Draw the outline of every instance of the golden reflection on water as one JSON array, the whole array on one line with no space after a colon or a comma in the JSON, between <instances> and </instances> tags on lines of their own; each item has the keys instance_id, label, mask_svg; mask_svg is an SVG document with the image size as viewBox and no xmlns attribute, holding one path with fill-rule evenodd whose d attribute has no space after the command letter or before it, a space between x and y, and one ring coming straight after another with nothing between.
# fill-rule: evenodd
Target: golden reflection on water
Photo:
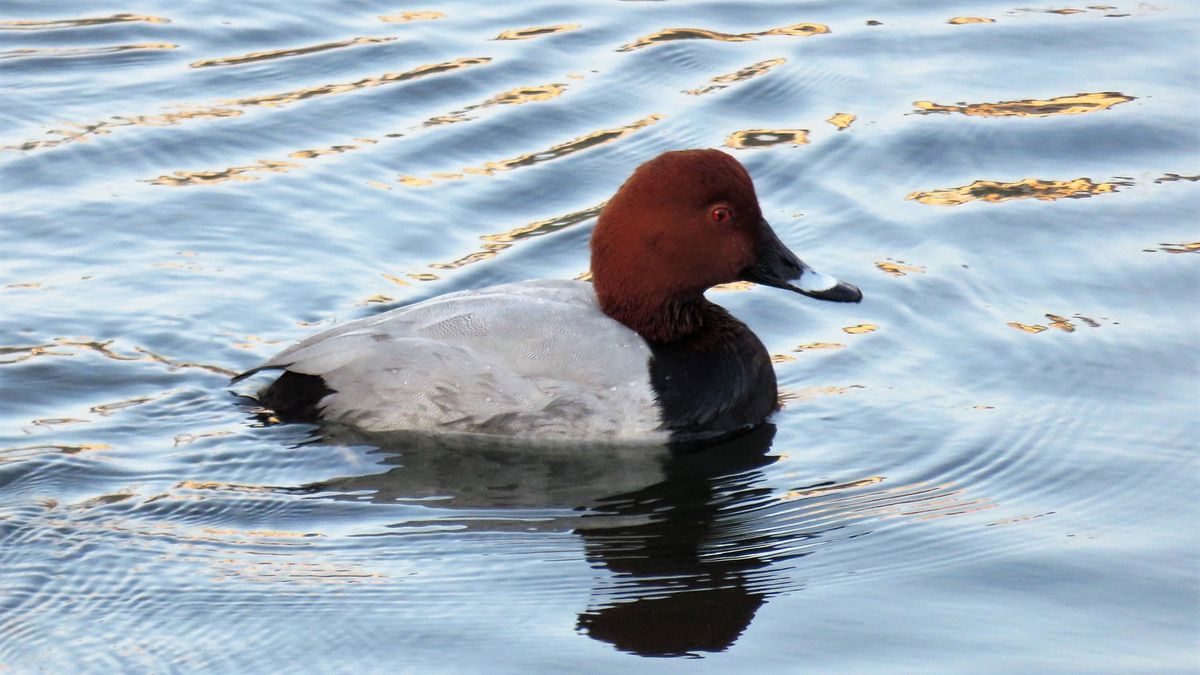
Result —
<instances>
[{"instance_id":1,"label":"golden reflection on water","mask_svg":"<svg viewBox=\"0 0 1200 675\"><path fill-rule=\"evenodd\" d=\"M1063 15L1067 15L1085 13L1086 9L1071 8L1049 9L1027 8L1020 8L1012 11L1017 12L1044 13ZM1103 6L1098 6L1093 9L1111 9L1111 7Z\"/></svg>"},{"instance_id":2,"label":"golden reflection on water","mask_svg":"<svg viewBox=\"0 0 1200 675\"><path fill-rule=\"evenodd\" d=\"M818 386L804 387L795 389L785 388L780 388L778 399L781 408L785 408L791 403L797 403L811 401L822 397L843 395L857 389L865 389L865 386L855 384L844 386Z\"/></svg>"},{"instance_id":3,"label":"golden reflection on water","mask_svg":"<svg viewBox=\"0 0 1200 675\"><path fill-rule=\"evenodd\" d=\"M843 348L847 345L841 343L817 342L813 342L799 345L791 351L798 352L820 350L830 350Z\"/></svg>"},{"instance_id":4,"label":"golden reflection on water","mask_svg":"<svg viewBox=\"0 0 1200 675\"><path fill-rule=\"evenodd\" d=\"M750 79L764 74L776 66L786 63L786 58L775 58L762 61L740 69L734 72L711 78L707 86L685 91L683 93L697 96L706 94L723 89L734 83Z\"/></svg>"},{"instance_id":5,"label":"golden reflection on water","mask_svg":"<svg viewBox=\"0 0 1200 675\"><path fill-rule=\"evenodd\" d=\"M108 134L112 129L127 126L168 126L195 119L208 119L240 116L244 111L227 108L214 107L170 112L153 115L130 117L118 116L102 121L86 125L72 124L73 129L53 129L46 133L61 136L57 139L29 141L17 145L1 146L0 150L19 150L23 151L56 147L63 144L76 141L88 141L89 137Z\"/></svg>"},{"instance_id":6,"label":"golden reflection on water","mask_svg":"<svg viewBox=\"0 0 1200 675\"><path fill-rule=\"evenodd\" d=\"M20 362L40 356L74 356L75 352L70 349L75 348L95 351L110 359L125 361L137 361L140 357L117 354L108 347L114 340L102 341L93 341L86 337L74 338L56 338L52 343L46 344L26 346L0 346L0 365L6 365Z\"/></svg>"},{"instance_id":7,"label":"golden reflection on water","mask_svg":"<svg viewBox=\"0 0 1200 675\"><path fill-rule=\"evenodd\" d=\"M798 353L809 351L824 351L840 349L847 347L844 343L820 342L814 342L797 345L791 352ZM796 357L786 354L776 354L771 357L772 362L777 363L795 362Z\"/></svg>"},{"instance_id":8,"label":"golden reflection on water","mask_svg":"<svg viewBox=\"0 0 1200 675\"><path fill-rule=\"evenodd\" d=\"M0 60L4 60L24 58L68 58L101 56L132 51L145 51L170 50L178 48L177 44L161 42L162 43L142 43L101 47L69 48L26 48L16 49L0 52Z\"/></svg>"},{"instance_id":9,"label":"golden reflection on water","mask_svg":"<svg viewBox=\"0 0 1200 675\"><path fill-rule=\"evenodd\" d=\"M254 181L260 178L252 173L284 173L300 167L298 163L274 160L260 160L252 164L227 168L222 170L208 171L175 171L170 176L164 175L146 182L155 185L182 186L213 184L229 181Z\"/></svg>"},{"instance_id":10,"label":"golden reflection on water","mask_svg":"<svg viewBox=\"0 0 1200 675\"><path fill-rule=\"evenodd\" d=\"M910 265L906 264L901 261L878 261L874 265L882 271L892 276L901 277L911 274L917 274L926 272L924 267Z\"/></svg>"},{"instance_id":11,"label":"golden reflection on water","mask_svg":"<svg viewBox=\"0 0 1200 675\"><path fill-rule=\"evenodd\" d=\"M725 145L732 148L741 149L763 148L781 144L803 145L808 143L808 130L802 129L753 129L734 132L725 140Z\"/></svg>"},{"instance_id":12,"label":"golden reflection on water","mask_svg":"<svg viewBox=\"0 0 1200 675\"><path fill-rule=\"evenodd\" d=\"M40 444L0 448L0 465L15 462L27 460L34 457L50 453L58 453L72 455L84 452L94 451L111 450L112 446L102 443L84 443L82 444ZM58 504L52 500L48 500L52 506Z\"/></svg>"},{"instance_id":13,"label":"golden reflection on water","mask_svg":"<svg viewBox=\"0 0 1200 675\"><path fill-rule=\"evenodd\" d=\"M490 162L478 167L467 167L458 172L431 173L428 179L411 176L400 176L397 180L402 184L412 186L423 186L430 185L439 180L453 180L463 178L467 175L493 175L497 173L553 160L623 138L662 119L663 115L651 114L635 122L618 128L599 130L540 151L524 154L513 158Z\"/></svg>"},{"instance_id":14,"label":"golden reflection on water","mask_svg":"<svg viewBox=\"0 0 1200 675\"><path fill-rule=\"evenodd\" d=\"M1147 252L1164 252L1173 254L1194 253L1200 253L1200 240L1195 242L1179 243L1160 243L1158 249L1143 249Z\"/></svg>"},{"instance_id":15,"label":"golden reflection on water","mask_svg":"<svg viewBox=\"0 0 1200 675\"><path fill-rule=\"evenodd\" d=\"M44 500L40 506L59 515L50 514L43 523L55 531L78 533L85 537L116 533L139 545L161 550L162 556L205 565L217 575L212 581L221 582L237 579L246 581L284 583L290 587L307 584L363 584L385 579L387 575L353 562L328 562L313 546L313 540L326 536L320 532L267 529L237 529L164 521L145 524L138 519L118 516L99 519L78 517L80 512L139 497L134 491L121 491L62 505L56 500ZM210 500L258 500L269 502L278 499L276 490L262 486L184 481L169 491L141 498L142 505L162 501L191 502ZM29 446L33 448L52 448L57 446Z\"/></svg>"},{"instance_id":16,"label":"golden reflection on water","mask_svg":"<svg viewBox=\"0 0 1200 675\"><path fill-rule=\"evenodd\" d=\"M383 294L376 294L360 302L355 304L355 306L364 306L372 304L385 304L393 302L395 300L393 297Z\"/></svg>"},{"instance_id":17,"label":"golden reflection on water","mask_svg":"<svg viewBox=\"0 0 1200 675\"><path fill-rule=\"evenodd\" d=\"M961 17L955 17L947 20L947 23L953 25L973 24L986 23L995 23L995 19L980 17L975 17L963 16Z\"/></svg>"},{"instance_id":18,"label":"golden reflection on water","mask_svg":"<svg viewBox=\"0 0 1200 675\"><path fill-rule=\"evenodd\" d=\"M130 22L143 22L157 24L166 24L172 22L168 19L160 17L125 13L101 17L70 19L36 20L10 20L0 21L0 30L48 30L85 27Z\"/></svg>"},{"instance_id":19,"label":"golden reflection on water","mask_svg":"<svg viewBox=\"0 0 1200 675\"><path fill-rule=\"evenodd\" d=\"M501 233L481 235L481 250L475 251L448 262L429 263L428 268L444 271L459 269L468 265L491 259L521 240L543 236L588 220L598 216L606 201L593 206L546 219L535 221ZM405 286L411 285L409 280L419 282L440 280L440 276L433 273L408 273L407 279L391 274L382 274L384 278L398 285ZM395 301L392 296L380 293L355 304L359 306L374 304L386 304ZM591 281L591 271L575 276L576 280Z\"/></svg>"},{"instance_id":20,"label":"golden reflection on water","mask_svg":"<svg viewBox=\"0 0 1200 675\"><path fill-rule=\"evenodd\" d=\"M1055 314L1046 314L1045 316L1049 322L1049 327L1064 331L1064 332L1073 333L1076 329L1074 324L1066 318Z\"/></svg>"},{"instance_id":21,"label":"golden reflection on water","mask_svg":"<svg viewBox=\"0 0 1200 675\"><path fill-rule=\"evenodd\" d=\"M554 25L511 30L502 32L493 40L523 40L577 29L581 27L579 24L560 24Z\"/></svg>"},{"instance_id":22,"label":"golden reflection on water","mask_svg":"<svg viewBox=\"0 0 1200 675\"><path fill-rule=\"evenodd\" d=\"M139 360L146 360L156 362L167 366L171 369L182 369L191 368L203 370L227 377L232 377L238 374L237 372L229 369L214 365L190 361L185 361L168 357L152 352L141 347L134 346L134 350L144 355L145 358Z\"/></svg>"},{"instance_id":23,"label":"golden reflection on water","mask_svg":"<svg viewBox=\"0 0 1200 675\"><path fill-rule=\"evenodd\" d=\"M247 175L254 172L271 173L282 173L299 168L303 165L277 160L261 160L254 164L213 171L200 171L196 172L178 171L171 176L163 176L147 182L160 185L203 185L235 180L246 181L257 180L257 176ZM517 105L530 102L551 100L561 95L568 86L559 82L541 85L518 87L498 94L484 101L425 121L421 126L429 127L469 120L467 113L496 105ZM316 159L324 156L341 154L379 143L375 138L354 138L354 142L319 148L294 151L288 156L295 159ZM433 181L411 177L403 177L400 182L407 185L430 185ZM378 189L391 190L391 185L378 181L366 181L367 185ZM404 132L395 132L384 135L390 139L404 136Z\"/></svg>"},{"instance_id":24,"label":"golden reflection on water","mask_svg":"<svg viewBox=\"0 0 1200 675\"><path fill-rule=\"evenodd\" d=\"M880 483L887 479L883 476L870 476L866 478L848 482L830 485L824 485L816 487L790 490L779 498L782 500L787 501L860 487L864 487Z\"/></svg>"},{"instance_id":25,"label":"golden reflection on water","mask_svg":"<svg viewBox=\"0 0 1200 675\"><path fill-rule=\"evenodd\" d=\"M409 11L391 15L380 15L378 20L388 23L402 23L423 20L434 20L443 18L446 16L443 12L437 11Z\"/></svg>"},{"instance_id":26,"label":"golden reflection on water","mask_svg":"<svg viewBox=\"0 0 1200 675\"><path fill-rule=\"evenodd\" d=\"M878 325L867 323L859 324L842 328L843 332L850 334L863 334L873 332L878 329Z\"/></svg>"},{"instance_id":27,"label":"golden reflection on water","mask_svg":"<svg viewBox=\"0 0 1200 675\"><path fill-rule=\"evenodd\" d=\"M345 144L330 146L323 148L300 150L289 154L289 157L301 159L315 159L323 156L340 154L361 148L364 145L373 145L378 143L378 141L370 138L355 138L356 143L352 144Z\"/></svg>"},{"instance_id":28,"label":"golden reflection on water","mask_svg":"<svg viewBox=\"0 0 1200 675\"><path fill-rule=\"evenodd\" d=\"M87 423L90 420L75 418L41 418L32 420L30 424L33 426L56 426ZM28 429L24 428L25 433L29 433Z\"/></svg>"},{"instance_id":29,"label":"golden reflection on water","mask_svg":"<svg viewBox=\"0 0 1200 675\"><path fill-rule=\"evenodd\" d=\"M826 34L830 33L830 29L825 24L809 23L801 23L772 29L757 33L749 33L744 35L757 36L788 36L805 37L820 34Z\"/></svg>"},{"instance_id":30,"label":"golden reflection on water","mask_svg":"<svg viewBox=\"0 0 1200 675\"><path fill-rule=\"evenodd\" d=\"M721 292L736 292L749 290L755 287L754 282L744 281L736 281L715 285L710 290Z\"/></svg>"},{"instance_id":31,"label":"golden reflection on water","mask_svg":"<svg viewBox=\"0 0 1200 675\"><path fill-rule=\"evenodd\" d=\"M173 487L178 490L227 492L259 494L271 494L275 491L271 487L257 485L239 484L217 481L206 481L182 480ZM170 496L168 492L151 498L155 500Z\"/></svg>"},{"instance_id":32,"label":"golden reflection on water","mask_svg":"<svg viewBox=\"0 0 1200 675\"><path fill-rule=\"evenodd\" d=\"M185 433L177 434L173 440L173 447L179 447L183 445L187 445L206 438L226 437L235 435L235 432L227 430L220 430L216 431L195 433Z\"/></svg>"},{"instance_id":33,"label":"golden reflection on water","mask_svg":"<svg viewBox=\"0 0 1200 675\"><path fill-rule=\"evenodd\" d=\"M363 78L354 82L323 85L269 95L236 99L224 102L230 105L254 107L275 107L306 99L323 96L340 94L409 80L491 62L491 57L469 57L447 62L419 66L408 71L387 73L374 77Z\"/></svg>"},{"instance_id":34,"label":"golden reflection on water","mask_svg":"<svg viewBox=\"0 0 1200 675\"><path fill-rule=\"evenodd\" d=\"M965 488L954 488L954 483L946 483L932 489L945 490L940 495L924 495L921 503L892 510L894 515L908 517L917 516L919 520L928 521L996 508L998 504L985 497L963 500L962 496L966 494Z\"/></svg>"},{"instance_id":35,"label":"golden reflection on water","mask_svg":"<svg viewBox=\"0 0 1200 675\"><path fill-rule=\"evenodd\" d=\"M284 342L280 339L266 338L255 335L245 335L242 342L238 342L231 345L233 348L251 350L256 349L261 346L267 346ZM228 332L223 334L229 335Z\"/></svg>"},{"instance_id":36,"label":"golden reflection on water","mask_svg":"<svg viewBox=\"0 0 1200 675\"><path fill-rule=\"evenodd\" d=\"M558 83L527 87L519 87L499 94L487 100L478 107L485 107L495 105L518 104L534 101L546 101L557 97L565 91L567 85Z\"/></svg>"},{"instance_id":37,"label":"golden reflection on water","mask_svg":"<svg viewBox=\"0 0 1200 675\"><path fill-rule=\"evenodd\" d=\"M1039 333L1047 330L1047 327L1042 325L1035 325L1025 324L1018 322L1010 322L1005 325L1029 333Z\"/></svg>"},{"instance_id":38,"label":"golden reflection on water","mask_svg":"<svg viewBox=\"0 0 1200 675\"><path fill-rule=\"evenodd\" d=\"M929 101L915 101L913 105L917 108L917 114L956 113L973 116L994 117L1016 116L1023 117L1039 117L1082 114L1105 110L1119 104L1135 100L1137 98L1116 92L1096 92L1094 93L1081 93L1044 100L1034 99L989 103L942 105Z\"/></svg>"},{"instance_id":39,"label":"golden reflection on water","mask_svg":"<svg viewBox=\"0 0 1200 675\"><path fill-rule=\"evenodd\" d=\"M857 119L856 115L841 112L833 114L829 119L825 120L836 127L840 131L847 128Z\"/></svg>"},{"instance_id":40,"label":"golden reflection on water","mask_svg":"<svg viewBox=\"0 0 1200 675\"><path fill-rule=\"evenodd\" d=\"M491 62L489 57L469 57L447 62L419 66L408 71L389 73L345 83L323 85L274 94L223 101L221 105L198 107L151 115L117 116L87 125L78 125L76 129L51 130L47 133L62 136L58 139L30 141L13 146L3 146L0 150L30 150L55 147L68 142L86 140L90 136L107 134L116 128L131 126L169 126L196 119L211 119L241 116L244 112L241 108L262 107L279 107L302 100L344 93L406 81Z\"/></svg>"},{"instance_id":41,"label":"golden reflection on water","mask_svg":"<svg viewBox=\"0 0 1200 675\"><path fill-rule=\"evenodd\" d=\"M978 180L966 186L941 190L911 193L905 198L929 205L954 206L974 201L980 201L996 203L1016 199L1034 198L1039 200L1076 199L1117 191L1118 186L1127 186L1131 183L1118 181L1094 183L1091 179L1085 177L1066 181L1051 181L1029 178L1014 182L1005 182Z\"/></svg>"},{"instance_id":42,"label":"golden reflection on water","mask_svg":"<svg viewBox=\"0 0 1200 675\"><path fill-rule=\"evenodd\" d=\"M801 23L758 32L734 34L695 28L671 28L662 30L640 38L619 48L618 52L627 52L665 42L681 40L704 39L731 42L753 41L760 37L771 36L796 36L803 37L831 33L827 25L814 23Z\"/></svg>"},{"instance_id":43,"label":"golden reflection on water","mask_svg":"<svg viewBox=\"0 0 1200 675\"><path fill-rule=\"evenodd\" d=\"M109 416L120 410L144 404L174 393L174 389L153 395L139 396L111 403L94 405L89 408L89 412L102 416Z\"/></svg>"},{"instance_id":44,"label":"golden reflection on water","mask_svg":"<svg viewBox=\"0 0 1200 675\"><path fill-rule=\"evenodd\" d=\"M450 262L429 264L430 268L442 270L458 269L467 265L493 258L501 252L521 240L545 235L588 220L598 216L605 203L601 203L596 205L551 218L532 222L502 233L482 235L482 250L470 253Z\"/></svg>"},{"instance_id":45,"label":"golden reflection on water","mask_svg":"<svg viewBox=\"0 0 1200 675\"><path fill-rule=\"evenodd\" d=\"M1196 175L1182 175L1174 173L1167 173L1153 181L1158 184L1181 181L1196 182L1200 181L1200 174Z\"/></svg>"},{"instance_id":46,"label":"golden reflection on water","mask_svg":"<svg viewBox=\"0 0 1200 675\"><path fill-rule=\"evenodd\" d=\"M81 351L92 351L112 360L121 361L150 361L160 363L173 368L192 368L201 369L228 377L235 376L236 372L218 366L174 359L160 355L138 346L132 348L139 356L133 356L119 353L110 348L114 340L97 341L87 337L76 338L55 338L51 343L35 345L9 346L0 346L0 366L13 364L44 356L74 356Z\"/></svg>"},{"instance_id":47,"label":"golden reflection on water","mask_svg":"<svg viewBox=\"0 0 1200 675\"><path fill-rule=\"evenodd\" d=\"M341 41L323 43L309 46L267 51L253 52L242 55L201 60L188 64L193 68L236 65L260 61L304 55L335 49L360 45L377 44L395 41L397 37L358 37Z\"/></svg>"},{"instance_id":48,"label":"golden reflection on water","mask_svg":"<svg viewBox=\"0 0 1200 675\"><path fill-rule=\"evenodd\" d=\"M473 111L498 105L517 105L532 102L548 101L557 98L565 92L568 85L564 83L550 83L539 85L517 87L491 97L481 103L471 105L445 114L432 117L424 122L422 126L428 127L456 123L470 119L467 115Z\"/></svg>"},{"instance_id":49,"label":"golden reflection on water","mask_svg":"<svg viewBox=\"0 0 1200 675\"><path fill-rule=\"evenodd\" d=\"M532 222L528 224L503 233L484 235L480 238L485 241L503 243L510 243L551 233L599 216L606 202L601 203L551 218Z\"/></svg>"},{"instance_id":50,"label":"golden reflection on water","mask_svg":"<svg viewBox=\"0 0 1200 675\"><path fill-rule=\"evenodd\" d=\"M1101 323L1095 319L1079 314L1067 317L1047 312L1044 316L1048 322L1044 325L1040 324L1026 324L1019 322L1010 322L1005 325L1021 331L1034 334L1044 332L1050 329L1054 329L1068 333L1076 332L1079 322L1094 329L1100 327Z\"/></svg>"},{"instance_id":51,"label":"golden reflection on water","mask_svg":"<svg viewBox=\"0 0 1200 675\"><path fill-rule=\"evenodd\" d=\"M151 184L173 186L189 186L215 184L230 181L252 181L260 178L253 173L282 173L301 168L301 164L279 160L261 160L252 164L207 171L177 171L170 175L146 181ZM493 96L483 102L428 119L420 127L429 127L469 120L468 113L497 105L517 105L526 103L552 100L565 92L567 85L559 82L540 85L518 87ZM354 142L319 148L294 151L288 157L295 159L316 159L324 156L341 154L379 143L375 138L354 138ZM420 186L433 184L433 180L406 176L399 179L401 185ZM393 186L379 181L367 181L367 185L379 189L390 190ZM435 174L437 178L447 179L462 178L457 174ZM403 131L384 135L389 138L404 137Z\"/></svg>"},{"instance_id":52,"label":"golden reflection on water","mask_svg":"<svg viewBox=\"0 0 1200 675\"><path fill-rule=\"evenodd\" d=\"M273 538L292 538L316 536L325 536L318 533L311 533L295 531L275 530L243 530L227 528L215 528L207 527L200 530L206 534L224 537L232 537L242 539L243 543L249 543L250 539Z\"/></svg>"},{"instance_id":53,"label":"golden reflection on water","mask_svg":"<svg viewBox=\"0 0 1200 675\"><path fill-rule=\"evenodd\" d=\"M930 520L976 512L997 507L996 503L985 497L963 498L967 490L949 481L938 484L923 481L887 487L879 485L886 480L886 476L869 476L862 479L842 483L821 485L791 490L778 497L781 502L790 502L812 500L811 507L801 512L803 519L808 520L833 516L843 522L868 518L916 517L921 520ZM794 519L801 514L781 514L780 518Z\"/></svg>"}]
</instances>

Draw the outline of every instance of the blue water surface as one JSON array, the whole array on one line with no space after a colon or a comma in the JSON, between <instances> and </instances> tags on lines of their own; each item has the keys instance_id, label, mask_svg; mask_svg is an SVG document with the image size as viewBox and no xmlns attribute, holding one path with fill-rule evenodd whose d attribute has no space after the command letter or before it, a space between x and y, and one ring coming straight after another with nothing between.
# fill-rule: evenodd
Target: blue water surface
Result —
<instances>
[{"instance_id":1,"label":"blue water surface","mask_svg":"<svg viewBox=\"0 0 1200 675\"><path fill-rule=\"evenodd\" d=\"M1200 274L1197 4L1181 1L1026 6L997 0L541 2L323 0L291 4L148 0L7 0L0 16L0 672L410 672L414 673L543 672L1195 672L1200 669L1200 547L1196 423L1200 410ZM409 436L369 437L266 421L236 401L227 379L320 327L452 291L529 278L574 278L588 271L587 239L599 208L636 165L665 150L722 147L748 166L773 227L807 262L863 288L862 305L829 305L768 288L722 287L708 295L751 325L774 356L784 407L767 427L728 445L687 453L641 448L538 448Z\"/></svg>"}]
</instances>

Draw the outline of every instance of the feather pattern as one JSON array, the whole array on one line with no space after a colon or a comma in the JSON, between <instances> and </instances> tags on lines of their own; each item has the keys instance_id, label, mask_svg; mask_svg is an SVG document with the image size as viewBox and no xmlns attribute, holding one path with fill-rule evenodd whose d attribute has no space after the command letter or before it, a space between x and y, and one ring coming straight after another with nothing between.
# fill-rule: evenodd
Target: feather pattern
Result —
<instances>
[{"instance_id":1,"label":"feather pattern","mask_svg":"<svg viewBox=\"0 0 1200 675\"><path fill-rule=\"evenodd\" d=\"M658 441L667 437L650 382L650 349L639 335L601 312L590 283L553 280L524 282L450 294L338 326L301 341L236 379L241 379L262 370L280 369L320 377L331 391L318 403L322 418L372 431L408 429L496 434L523 437L584 437Z\"/></svg>"}]
</instances>

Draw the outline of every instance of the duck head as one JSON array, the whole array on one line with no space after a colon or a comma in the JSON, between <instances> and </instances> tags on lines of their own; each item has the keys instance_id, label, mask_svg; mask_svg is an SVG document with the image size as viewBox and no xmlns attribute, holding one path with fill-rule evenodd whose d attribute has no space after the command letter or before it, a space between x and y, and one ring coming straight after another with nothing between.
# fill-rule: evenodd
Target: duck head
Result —
<instances>
[{"instance_id":1,"label":"duck head","mask_svg":"<svg viewBox=\"0 0 1200 675\"><path fill-rule=\"evenodd\" d=\"M811 269L782 243L763 217L750 175L735 158L716 149L669 151L639 166L603 209L591 239L591 266L596 293L603 311L653 341L670 341L684 336L698 327L688 316L704 303L703 292L716 284L745 280L792 291L814 298L838 302L859 302L863 296L857 287Z\"/></svg>"}]
</instances>

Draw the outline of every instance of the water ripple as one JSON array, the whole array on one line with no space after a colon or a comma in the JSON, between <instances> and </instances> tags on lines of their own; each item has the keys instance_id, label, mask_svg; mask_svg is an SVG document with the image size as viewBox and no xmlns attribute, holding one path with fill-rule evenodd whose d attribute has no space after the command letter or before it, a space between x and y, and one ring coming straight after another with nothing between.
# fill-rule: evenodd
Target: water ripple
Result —
<instances>
[{"instance_id":1,"label":"water ripple","mask_svg":"<svg viewBox=\"0 0 1200 675\"><path fill-rule=\"evenodd\" d=\"M1132 185L1129 181L1114 180L1109 182L1094 182L1089 178L1084 177L1071 180L1046 180L1031 178L1010 182L979 180L962 187L911 193L905 198L925 204L945 206L955 206L974 201L997 203L1011 200L1032 198L1047 201L1067 198L1078 199L1118 191L1118 187Z\"/></svg>"},{"instance_id":2,"label":"water ripple","mask_svg":"<svg viewBox=\"0 0 1200 675\"><path fill-rule=\"evenodd\" d=\"M107 46L103 47L57 48L23 48L4 51L0 51L0 60L50 58L54 59L67 58L78 58L85 59L129 52L154 51L161 51L177 49L178 45L171 43L160 42L156 43L143 43Z\"/></svg>"},{"instance_id":3,"label":"water ripple","mask_svg":"<svg viewBox=\"0 0 1200 675\"><path fill-rule=\"evenodd\" d=\"M739 33L729 33L697 28L672 28L664 29L640 38L619 48L618 52L627 52L667 42L682 40L713 40L727 42L742 42L753 41L761 37L778 36L807 37L831 32L827 25L815 23L801 23L757 32Z\"/></svg>"},{"instance_id":4,"label":"water ripple","mask_svg":"<svg viewBox=\"0 0 1200 675\"><path fill-rule=\"evenodd\" d=\"M329 50L362 45L379 44L395 41L397 37L358 37L352 39L294 48L253 52L237 56L206 59L195 61L188 65L193 68L239 65L261 61L313 54Z\"/></svg>"},{"instance_id":5,"label":"water ripple","mask_svg":"<svg viewBox=\"0 0 1200 675\"><path fill-rule=\"evenodd\" d=\"M405 23L415 21L424 21L441 19L446 17L445 13L438 11L427 10L425 11L409 11L396 14L386 15L381 15L377 18L384 23Z\"/></svg>"},{"instance_id":6,"label":"water ripple","mask_svg":"<svg viewBox=\"0 0 1200 675\"><path fill-rule=\"evenodd\" d=\"M725 141L725 146L737 149L745 149L764 148L780 144L799 145L805 145L809 143L809 131L805 129L751 129L733 132Z\"/></svg>"},{"instance_id":7,"label":"water ripple","mask_svg":"<svg viewBox=\"0 0 1200 675\"><path fill-rule=\"evenodd\" d=\"M1082 93L1043 100L1035 99L989 103L943 105L928 101L917 101L913 103L919 114L958 113L969 116L992 117L1046 117L1060 115L1075 115L1107 110L1117 105L1135 100L1137 98L1116 92L1098 92L1096 93Z\"/></svg>"},{"instance_id":8,"label":"water ripple","mask_svg":"<svg viewBox=\"0 0 1200 675\"><path fill-rule=\"evenodd\" d=\"M774 58L755 63L728 74L721 75L711 78L708 85L683 92L690 95L698 96L722 90L735 83L751 79L765 74L775 67L786 63L786 58Z\"/></svg>"},{"instance_id":9,"label":"water ripple","mask_svg":"<svg viewBox=\"0 0 1200 675\"><path fill-rule=\"evenodd\" d=\"M86 27L133 22L142 22L154 24L166 24L171 23L170 19L154 16L150 16L126 13L121 13L108 16L86 18L68 19L30 20L6 20L0 21L0 30L11 30L36 31Z\"/></svg>"},{"instance_id":10,"label":"water ripple","mask_svg":"<svg viewBox=\"0 0 1200 675\"><path fill-rule=\"evenodd\" d=\"M1014 643L1026 670L1178 672L1194 662L1194 545L1195 292L1200 256L1188 62L1196 10L1184 4L935 7L911 1L863 6L654 2L413 5L304 3L288 8L144 1L90 14L59 0L41 0L0 19L0 59L5 71L5 253L0 253L0 390L0 672L115 672L442 671L487 672L497 661L518 672L675 670L683 664L636 656L709 658L711 667L749 671L1012 670ZM864 303L834 306L742 282L715 287L709 297L749 324L772 353L781 401L771 425L714 448L557 447L414 435L369 437L338 429L276 423L225 387L229 375L311 330L449 292L526 278L587 278L588 235L606 199L637 164L666 149L723 145L750 169L766 216L803 259L863 287Z\"/></svg>"},{"instance_id":11,"label":"water ripple","mask_svg":"<svg viewBox=\"0 0 1200 675\"><path fill-rule=\"evenodd\" d=\"M150 184L176 187L212 185L233 181L247 182L259 180L262 174L275 174L286 173L304 168L304 164L286 160L259 160L251 164L206 171L176 171L172 174L144 181ZM565 92L567 85L560 83L519 87L498 94L482 102L429 118L419 126L400 131L383 134L384 139L402 138L415 130L431 128L471 120L470 113L501 105L516 105L553 100ZM382 141L372 138L356 138L351 142L320 148L296 150L288 154L290 159L310 160L347 153L380 143ZM391 184L376 181L368 181L374 188L391 189ZM401 179L401 184L412 184Z\"/></svg>"},{"instance_id":12,"label":"water ripple","mask_svg":"<svg viewBox=\"0 0 1200 675\"><path fill-rule=\"evenodd\" d=\"M519 29L509 30L502 32L493 39L497 40L524 40L542 36L574 30L582 27L578 24L561 24L557 25L542 26Z\"/></svg>"},{"instance_id":13,"label":"water ripple","mask_svg":"<svg viewBox=\"0 0 1200 675\"><path fill-rule=\"evenodd\" d=\"M310 87L274 94L227 100L220 105L202 106L153 115L119 116L88 124L75 125L74 129L52 130L47 133L62 136L52 140L32 140L14 145L0 146L0 150L14 150L25 151L54 148L67 143L84 140L92 136L107 134L118 128L136 126L168 126L201 119L219 119L237 117L245 113L242 108L264 107L276 108L300 101L398 83L488 63L491 58L471 57L442 63L425 65L401 72L391 72L350 82Z\"/></svg>"},{"instance_id":14,"label":"water ripple","mask_svg":"<svg viewBox=\"0 0 1200 675\"><path fill-rule=\"evenodd\" d=\"M491 176L497 173L551 161L624 138L663 119L663 115L651 114L632 123L619 127L594 131L543 150L524 154L508 159L486 162L479 166L465 168L457 172L439 172L430 174L427 178L403 175L398 178L399 183L412 187L429 186L438 181L462 179L469 175Z\"/></svg>"}]
</instances>

